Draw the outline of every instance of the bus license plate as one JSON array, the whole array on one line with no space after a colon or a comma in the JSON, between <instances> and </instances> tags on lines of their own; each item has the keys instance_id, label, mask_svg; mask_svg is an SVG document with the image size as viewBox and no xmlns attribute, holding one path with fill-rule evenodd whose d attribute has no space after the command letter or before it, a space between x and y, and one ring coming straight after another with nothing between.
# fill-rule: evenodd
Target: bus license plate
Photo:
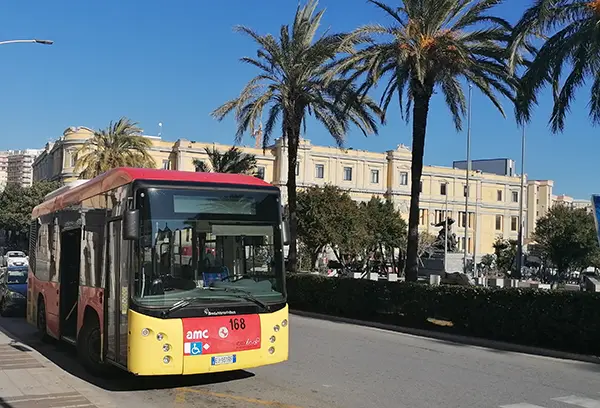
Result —
<instances>
[{"instance_id":1,"label":"bus license plate","mask_svg":"<svg viewBox=\"0 0 600 408\"><path fill-rule=\"evenodd\" d=\"M211 365L216 366L214 365L232 364L236 362L236 355L228 355L226 356L215 356L211 357Z\"/></svg>"}]
</instances>

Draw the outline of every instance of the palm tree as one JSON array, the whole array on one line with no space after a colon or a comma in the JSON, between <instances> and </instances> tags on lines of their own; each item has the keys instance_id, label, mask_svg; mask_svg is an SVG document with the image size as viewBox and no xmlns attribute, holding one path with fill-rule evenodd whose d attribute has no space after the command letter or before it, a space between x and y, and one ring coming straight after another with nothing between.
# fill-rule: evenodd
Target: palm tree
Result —
<instances>
[{"instance_id":1,"label":"palm tree","mask_svg":"<svg viewBox=\"0 0 600 408\"><path fill-rule=\"evenodd\" d=\"M255 155L243 153L240 149L235 146L233 146L224 153L219 152L215 147L211 149L205 147L205 151L209 158L210 165L207 163L199 159L193 159L193 163L197 172L209 172L211 171L221 173L254 174L256 169L256 159Z\"/></svg>"},{"instance_id":2,"label":"palm tree","mask_svg":"<svg viewBox=\"0 0 600 408\"><path fill-rule=\"evenodd\" d=\"M298 149L302 127L306 127L307 116L312 115L326 128L339 145L343 145L345 136L351 124L356 125L365 135L377 132L376 118L384 121L377 106L369 97L359 95L352 85L345 86L346 80L328 75L340 54L353 51L355 43L348 34L324 34L318 38L317 33L324 11L315 13L317 2L310 0L304 7L298 6L292 26L282 25L277 39L271 34L260 35L248 27L237 27L237 30L251 37L259 47L256 58L245 57L240 60L259 69L259 74L248 82L238 97L227 102L212 113L219 121L231 112L235 112L235 117L238 125L236 137L239 142L246 131L253 132L264 111L268 111L263 136L263 149L267 146L277 123L281 122L281 133L288 147L288 171L287 184L291 243L289 249L289 269L295 272L296 264L296 166Z\"/></svg>"},{"instance_id":3,"label":"palm tree","mask_svg":"<svg viewBox=\"0 0 600 408\"><path fill-rule=\"evenodd\" d=\"M452 115L456 131L462 130L462 121L466 108L462 80L468 81L480 90L504 116L504 111L494 91L513 99L514 84L505 60L506 50L511 28L508 22L485 13L502 0L403 0L401 7L391 7L380 1L368 0L391 19L392 25L370 25L358 28L354 34L360 37L375 36L386 38L379 41L371 40L370 44L341 62L338 69L344 74L352 72L350 80L362 76L366 79L360 90L365 93L383 78L388 78L380 102L384 113L395 96L399 100L400 114L408 122L412 108L412 136L411 195L407 247L406 280L413 281L417 280L418 262L418 244L419 200L426 132L430 103L434 94L441 93Z\"/></svg>"},{"instance_id":4,"label":"palm tree","mask_svg":"<svg viewBox=\"0 0 600 408\"><path fill-rule=\"evenodd\" d=\"M75 168L76 172L81 171L80 178L92 178L113 168L125 166L131 167L153 168L157 166L147 150L152 146L151 141L141 135L141 129L137 127L137 123L133 123L129 119L122 117L115 123L111 122L106 129L95 131L93 136L84 143L77 151L77 160Z\"/></svg>"},{"instance_id":5,"label":"palm tree","mask_svg":"<svg viewBox=\"0 0 600 408\"><path fill-rule=\"evenodd\" d=\"M517 99L518 103L517 113L519 121L526 122L530 121L531 108L537 101L537 93L547 84L551 84L554 92L554 105L550 120L551 129L555 133L560 132L564 129L565 119L575 92L588 78L593 81L590 91L589 114L593 124L600 124L600 39L600 0L537 0L534 5L527 10L514 28L511 59L511 69L518 62L523 46L536 37L547 38L540 49L533 52L533 60L523 73ZM561 87L560 80L567 63L570 72Z\"/></svg>"}]
</instances>

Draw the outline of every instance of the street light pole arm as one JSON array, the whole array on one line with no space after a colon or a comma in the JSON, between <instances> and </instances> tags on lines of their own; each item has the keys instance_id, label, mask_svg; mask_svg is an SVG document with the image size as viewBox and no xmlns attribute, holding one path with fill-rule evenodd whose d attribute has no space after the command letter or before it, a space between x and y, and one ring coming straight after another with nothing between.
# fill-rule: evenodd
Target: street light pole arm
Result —
<instances>
[{"instance_id":1,"label":"street light pole arm","mask_svg":"<svg viewBox=\"0 0 600 408\"><path fill-rule=\"evenodd\" d=\"M0 45L10 44L17 43L35 43L47 45L52 45L53 41L52 40L34 39L22 39L18 40L12 40L0 41Z\"/></svg>"}]
</instances>

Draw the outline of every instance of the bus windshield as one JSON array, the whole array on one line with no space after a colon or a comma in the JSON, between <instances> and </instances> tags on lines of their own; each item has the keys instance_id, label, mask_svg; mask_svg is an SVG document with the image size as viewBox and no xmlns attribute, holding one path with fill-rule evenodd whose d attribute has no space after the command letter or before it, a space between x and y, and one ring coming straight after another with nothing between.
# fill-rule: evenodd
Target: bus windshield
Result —
<instances>
[{"instance_id":1,"label":"bus windshield","mask_svg":"<svg viewBox=\"0 0 600 408\"><path fill-rule=\"evenodd\" d=\"M134 300L140 304L149 307L169 307L183 299L211 303L245 302L243 298L231 294L240 291L246 292L263 302L274 302L283 300L283 266L278 195L271 190L238 190L151 188L136 191L136 200L141 216L141 231L138 252L139 265L136 269L134 294ZM223 288L235 289L229 292Z\"/></svg>"}]
</instances>

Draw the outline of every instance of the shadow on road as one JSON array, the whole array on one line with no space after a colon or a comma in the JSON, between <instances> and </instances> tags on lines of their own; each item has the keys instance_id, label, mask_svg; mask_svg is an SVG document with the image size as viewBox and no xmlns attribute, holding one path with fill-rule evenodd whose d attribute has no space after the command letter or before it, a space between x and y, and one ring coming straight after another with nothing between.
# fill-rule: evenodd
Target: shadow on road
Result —
<instances>
[{"instance_id":1,"label":"shadow on road","mask_svg":"<svg viewBox=\"0 0 600 408\"><path fill-rule=\"evenodd\" d=\"M235 381L253 377L253 373L243 370L221 373L180 376L139 377L115 368L107 378L95 377L88 373L78 361L75 348L65 343L59 342L44 343L37 336L36 329L28 324L24 319L16 318L0 318L0 331L12 339L22 344L11 343L12 346L23 351L29 351L25 345L34 349L60 368L68 373L94 385L109 391L139 391L199 386ZM11 407L4 402L0 399L0 408Z\"/></svg>"}]
</instances>

